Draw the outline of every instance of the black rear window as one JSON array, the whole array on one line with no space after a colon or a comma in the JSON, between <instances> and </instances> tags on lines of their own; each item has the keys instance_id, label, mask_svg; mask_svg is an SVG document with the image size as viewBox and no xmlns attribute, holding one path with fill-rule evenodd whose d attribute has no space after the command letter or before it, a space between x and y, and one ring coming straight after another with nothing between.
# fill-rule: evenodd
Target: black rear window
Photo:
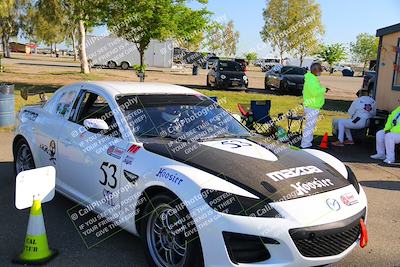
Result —
<instances>
[{"instance_id":1,"label":"black rear window","mask_svg":"<svg viewBox=\"0 0 400 267\"><path fill-rule=\"evenodd\" d=\"M307 70L303 68L298 67L294 67L286 66L281 69L281 74L298 75L303 75L307 73Z\"/></svg>"},{"instance_id":2,"label":"black rear window","mask_svg":"<svg viewBox=\"0 0 400 267\"><path fill-rule=\"evenodd\" d=\"M220 71L242 71L242 67L239 64L239 63L232 61L220 61L218 66Z\"/></svg>"}]
</instances>

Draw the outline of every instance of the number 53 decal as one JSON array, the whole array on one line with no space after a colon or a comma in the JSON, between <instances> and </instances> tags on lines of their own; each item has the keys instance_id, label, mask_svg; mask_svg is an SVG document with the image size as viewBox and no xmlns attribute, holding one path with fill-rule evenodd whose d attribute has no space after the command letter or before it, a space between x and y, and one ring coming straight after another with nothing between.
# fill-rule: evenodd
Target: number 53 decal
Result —
<instances>
[{"instance_id":1,"label":"number 53 decal","mask_svg":"<svg viewBox=\"0 0 400 267\"><path fill-rule=\"evenodd\" d=\"M115 176L117 169L116 165L112 164L111 164L108 162L103 162L100 168L103 172L104 174L103 181L101 178L99 181L103 186L107 185L111 188L113 189L116 188L117 184L117 180ZM108 180L108 174L105 168L112 169L112 173L111 177L112 179L111 184Z\"/></svg>"},{"instance_id":2,"label":"number 53 decal","mask_svg":"<svg viewBox=\"0 0 400 267\"><path fill-rule=\"evenodd\" d=\"M228 145L233 146L230 148L234 149L246 146L252 146L252 145L246 142L245 142L238 140L229 140L225 141L222 141L221 144L224 145Z\"/></svg>"}]
</instances>

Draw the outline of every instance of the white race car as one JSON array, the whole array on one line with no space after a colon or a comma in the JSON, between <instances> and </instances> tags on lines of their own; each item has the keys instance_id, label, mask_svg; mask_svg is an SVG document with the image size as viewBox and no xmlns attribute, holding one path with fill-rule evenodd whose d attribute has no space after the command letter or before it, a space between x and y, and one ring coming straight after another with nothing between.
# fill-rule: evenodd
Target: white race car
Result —
<instances>
[{"instance_id":1,"label":"white race car","mask_svg":"<svg viewBox=\"0 0 400 267\"><path fill-rule=\"evenodd\" d=\"M359 244L363 247L367 241L365 222L367 209L366 195L350 169L337 159L322 151L289 147L251 133L213 100L193 90L173 85L145 83L87 82L61 87L45 104L24 107L19 113L13 148L16 172L51 165L56 168L56 188L58 192L81 204L69 214L83 238L90 236L101 240L116 229L124 229L142 237L150 266L318 266L337 262L347 255Z\"/></svg>"}]
</instances>

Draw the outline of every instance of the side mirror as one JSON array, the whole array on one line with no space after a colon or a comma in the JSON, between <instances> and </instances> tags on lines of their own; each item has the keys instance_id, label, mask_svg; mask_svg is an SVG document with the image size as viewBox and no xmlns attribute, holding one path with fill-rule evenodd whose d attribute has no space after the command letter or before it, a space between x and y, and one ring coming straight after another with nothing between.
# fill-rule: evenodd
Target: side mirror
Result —
<instances>
[{"instance_id":1,"label":"side mirror","mask_svg":"<svg viewBox=\"0 0 400 267\"><path fill-rule=\"evenodd\" d=\"M109 128L109 127L105 121L101 119L85 119L83 123L84 126L89 130L108 130Z\"/></svg>"}]
</instances>

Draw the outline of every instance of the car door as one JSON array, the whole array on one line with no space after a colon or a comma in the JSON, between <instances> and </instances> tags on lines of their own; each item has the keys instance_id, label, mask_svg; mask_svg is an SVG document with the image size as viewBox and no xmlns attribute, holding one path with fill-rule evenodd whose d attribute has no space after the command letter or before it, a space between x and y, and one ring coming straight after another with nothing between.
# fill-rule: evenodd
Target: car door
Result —
<instances>
[{"instance_id":1,"label":"car door","mask_svg":"<svg viewBox=\"0 0 400 267\"><path fill-rule=\"evenodd\" d=\"M128 148L129 142L123 139L120 125L115 118L115 113L118 109L117 105L110 104L111 100L104 95L96 92L89 89L81 90L80 96L77 100L76 108L74 113L66 123L59 140L60 168L60 175L65 185L65 193L69 194L73 198L88 204L97 203L95 208L99 213L111 209L113 214L118 212L120 199L119 191L122 159ZM86 129L83 125L85 119L94 119L102 119L109 125L109 130L98 131L93 129Z\"/></svg>"},{"instance_id":2,"label":"car door","mask_svg":"<svg viewBox=\"0 0 400 267\"><path fill-rule=\"evenodd\" d=\"M214 62L211 69L209 73L209 80L212 85L215 85L216 81L216 77L217 73L216 72L218 65L218 63L216 62Z\"/></svg>"},{"instance_id":3,"label":"car door","mask_svg":"<svg viewBox=\"0 0 400 267\"><path fill-rule=\"evenodd\" d=\"M270 84L275 88L279 88L280 86L280 70L273 70L272 72L271 70L270 79Z\"/></svg>"},{"instance_id":4,"label":"car door","mask_svg":"<svg viewBox=\"0 0 400 267\"><path fill-rule=\"evenodd\" d=\"M58 169L57 159L58 161L58 140L61 130L66 122L71 110L73 102L75 101L77 95L78 89L74 87L64 89L53 96L55 98L50 100L43 109L43 113L38 116L32 129L35 133L37 143L39 147L38 158L35 159L36 167L53 166ZM59 184L59 180L57 178L57 184Z\"/></svg>"}]
</instances>

